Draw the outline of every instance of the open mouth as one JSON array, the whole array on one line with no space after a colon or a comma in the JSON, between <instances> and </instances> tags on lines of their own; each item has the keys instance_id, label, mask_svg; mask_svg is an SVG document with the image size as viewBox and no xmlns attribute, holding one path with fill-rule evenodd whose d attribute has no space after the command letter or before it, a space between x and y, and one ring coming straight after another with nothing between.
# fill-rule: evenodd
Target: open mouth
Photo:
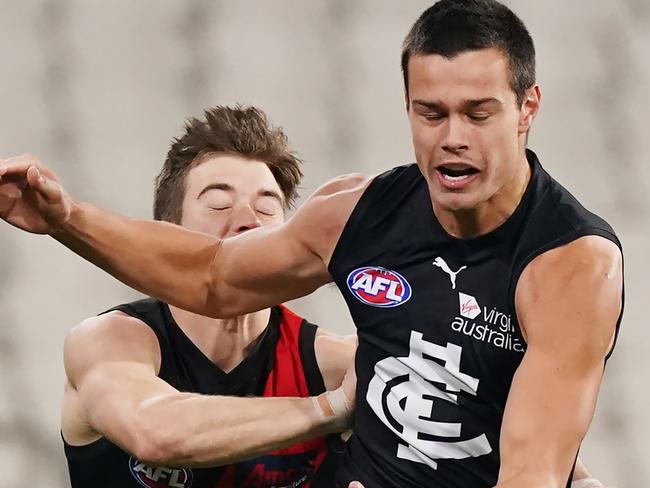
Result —
<instances>
[{"instance_id":1,"label":"open mouth","mask_svg":"<svg viewBox=\"0 0 650 488\"><path fill-rule=\"evenodd\" d=\"M444 180L452 182L460 182L468 179L472 176L479 173L479 170L468 166L451 166L443 165L439 167L438 166L437 170Z\"/></svg>"}]
</instances>

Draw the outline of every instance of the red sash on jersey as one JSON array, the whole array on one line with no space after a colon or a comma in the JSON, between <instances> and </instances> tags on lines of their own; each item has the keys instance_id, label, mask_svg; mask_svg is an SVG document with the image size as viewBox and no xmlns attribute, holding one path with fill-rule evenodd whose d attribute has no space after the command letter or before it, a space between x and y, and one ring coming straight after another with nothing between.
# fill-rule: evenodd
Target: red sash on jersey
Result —
<instances>
[{"instance_id":1,"label":"red sash on jersey","mask_svg":"<svg viewBox=\"0 0 650 488\"><path fill-rule=\"evenodd\" d=\"M228 466L215 486L217 488L309 488L313 474L318 468L327 454L327 443L325 437L298 443L262 456ZM265 397L310 397L300 353L300 330L304 320L281 304L282 319L279 327L280 335L277 343L273 368L268 377L263 395Z\"/></svg>"}]
</instances>

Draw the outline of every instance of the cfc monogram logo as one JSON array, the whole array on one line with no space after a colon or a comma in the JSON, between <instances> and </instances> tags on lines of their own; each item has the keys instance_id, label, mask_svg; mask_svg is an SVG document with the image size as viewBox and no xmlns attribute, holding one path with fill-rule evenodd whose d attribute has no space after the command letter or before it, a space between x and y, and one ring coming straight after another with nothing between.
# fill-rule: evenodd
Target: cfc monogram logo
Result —
<instances>
[{"instance_id":1,"label":"cfc monogram logo","mask_svg":"<svg viewBox=\"0 0 650 488\"><path fill-rule=\"evenodd\" d=\"M485 434L466 440L461 440L461 423L435 421L436 402L447 401L457 405L457 393L463 391L476 396L480 380L459 371L462 347L449 343L444 347L424 340L422 333L411 331L409 357L390 357L380 361L375 366L375 375L370 382L366 399L378 418L400 439L396 453L398 458L428 465L433 469L437 469L437 459L464 459L488 454L493 450ZM450 441L430 440L432 436L449 439ZM432 359L440 360L444 366Z\"/></svg>"}]
</instances>

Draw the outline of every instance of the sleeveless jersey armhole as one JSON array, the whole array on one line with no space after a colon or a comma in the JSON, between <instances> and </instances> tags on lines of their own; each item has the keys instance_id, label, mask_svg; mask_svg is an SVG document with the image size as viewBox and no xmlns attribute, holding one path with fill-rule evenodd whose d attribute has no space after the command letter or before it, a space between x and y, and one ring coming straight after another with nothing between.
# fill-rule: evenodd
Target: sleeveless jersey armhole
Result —
<instances>
[{"instance_id":1,"label":"sleeveless jersey armhole","mask_svg":"<svg viewBox=\"0 0 650 488\"><path fill-rule=\"evenodd\" d=\"M310 395L318 395L326 391L324 380L316 359L315 350L315 340L318 326L303 319L299 335L299 350L306 382ZM341 457L344 453L346 448L346 443L339 434L330 434L325 437L328 450L328 454L315 472L310 486L314 488L321 488L330 487L340 464Z\"/></svg>"},{"instance_id":2,"label":"sleeveless jersey armhole","mask_svg":"<svg viewBox=\"0 0 650 488\"><path fill-rule=\"evenodd\" d=\"M315 339L318 326L303 319L300 329L299 336L299 352L301 361L303 366L303 370L309 394L313 396L318 395L326 391L324 380L318 364L315 352Z\"/></svg>"}]
</instances>

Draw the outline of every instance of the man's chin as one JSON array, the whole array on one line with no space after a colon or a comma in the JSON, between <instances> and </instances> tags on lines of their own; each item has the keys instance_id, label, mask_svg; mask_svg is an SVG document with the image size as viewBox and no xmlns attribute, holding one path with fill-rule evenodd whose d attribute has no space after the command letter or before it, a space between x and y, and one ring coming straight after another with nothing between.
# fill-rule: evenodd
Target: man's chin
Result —
<instances>
[{"instance_id":1,"label":"man's chin","mask_svg":"<svg viewBox=\"0 0 650 488\"><path fill-rule=\"evenodd\" d=\"M448 194L439 195L433 202L435 207L440 210L447 212L456 213L460 214L473 211L478 205L475 197L471 195L459 193L453 194L446 193Z\"/></svg>"}]
</instances>

